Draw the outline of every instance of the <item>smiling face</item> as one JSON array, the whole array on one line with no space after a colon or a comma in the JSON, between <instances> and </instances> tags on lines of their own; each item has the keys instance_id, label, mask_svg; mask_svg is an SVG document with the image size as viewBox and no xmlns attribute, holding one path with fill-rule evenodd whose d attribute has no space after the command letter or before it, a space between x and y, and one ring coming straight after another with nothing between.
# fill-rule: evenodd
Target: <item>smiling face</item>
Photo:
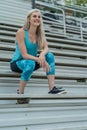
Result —
<instances>
[{"instance_id":1,"label":"smiling face","mask_svg":"<svg viewBox=\"0 0 87 130\"><path fill-rule=\"evenodd\" d=\"M38 27L41 23L41 16L39 12L33 12L30 17L29 24L30 22L30 26L33 26Z\"/></svg>"}]
</instances>

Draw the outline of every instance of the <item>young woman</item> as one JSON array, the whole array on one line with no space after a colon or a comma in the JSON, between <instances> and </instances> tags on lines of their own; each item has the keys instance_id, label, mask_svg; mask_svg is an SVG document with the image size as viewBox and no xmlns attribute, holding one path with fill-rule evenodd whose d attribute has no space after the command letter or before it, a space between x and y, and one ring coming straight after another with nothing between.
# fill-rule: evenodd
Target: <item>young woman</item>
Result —
<instances>
[{"instance_id":1,"label":"young woman","mask_svg":"<svg viewBox=\"0 0 87 130\"><path fill-rule=\"evenodd\" d=\"M64 92L64 90L59 88L56 88L54 84L55 76L55 62L54 55L50 52L49 51L45 36L43 28L42 16L41 15L40 10L36 9L31 9L28 14L26 20L26 24L22 27L24 28L19 29L16 34L16 48L14 54L10 63L11 69L13 71L17 72L21 72L21 76L20 85L18 91L19 95L20 94L24 93L24 89L26 85L28 80L30 80L32 73L37 69L41 67L46 71L46 73L48 80L49 88L49 92L47 93L53 94L60 93ZM38 50L41 50L39 56L37 57Z\"/></svg>"}]
</instances>

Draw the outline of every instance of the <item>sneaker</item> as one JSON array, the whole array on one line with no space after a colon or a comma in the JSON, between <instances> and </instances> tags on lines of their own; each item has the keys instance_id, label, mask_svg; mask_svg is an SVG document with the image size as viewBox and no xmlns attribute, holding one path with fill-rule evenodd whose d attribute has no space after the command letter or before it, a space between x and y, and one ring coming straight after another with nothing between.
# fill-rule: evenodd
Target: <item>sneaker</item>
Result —
<instances>
[{"instance_id":1,"label":"sneaker","mask_svg":"<svg viewBox=\"0 0 87 130\"><path fill-rule=\"evenodd\" d=\"M56 93L61 94L65 93L65 90L63 89L56 88L54 85L53 89L48 92L50 94L58 94Z\"/></svg>"},{"instance_id":2,"label":"sneaker","mask_svg":"<svg viewBox=\"0 0 87 130\"><path fill-rule=\"evenodd\" d=\"M29 99L23 98L25 99L17 99L17 104L25 104L29 102ZM17 94L23 94L25 93L20 93L18 89L17 91Z\"/></svg>"},{"instance_id":3,"label":"sneaker","mask_svg":"<svg viewBox=\"0 0 87 130\"><path fill-rule=\"evenodd\" d=\"M57 87L57 89L62 89L64 87ZM53 87L56 89L56 86Z\"/></svg>"}]
</instances>

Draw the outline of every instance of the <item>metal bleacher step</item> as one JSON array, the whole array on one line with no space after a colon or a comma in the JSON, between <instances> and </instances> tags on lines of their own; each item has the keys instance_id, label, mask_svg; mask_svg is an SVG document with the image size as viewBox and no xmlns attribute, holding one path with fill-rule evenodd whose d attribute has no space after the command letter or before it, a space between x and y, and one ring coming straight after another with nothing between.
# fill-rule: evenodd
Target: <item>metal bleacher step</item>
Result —
<instances>
[{"instance_id":1,"label":"metal bleacher step","mask_svg":"<svg viewBox=\"0 0 87 130\"><path fill-rule=\"evenodd\" d=\"M65 49L63 48L74 50L83 51L87 51L87 49L85 45L83 46L78 45L74 45L70 44L72 45L65 43L60 44L59 42L57 43L53 42L55 43L51 42L48 42L49 47L56 48Z\"/></svg>"},{"instance_id":2,"label":"metal bleacher step","mask_svg":"<svg viewBox=\"0 0 87 130\"><path fill-rule=\"evenodd\" d=\"M47 37L47 40L53 42L65 43L73 45L83 45L81 46L86 45L87 47L87 43L85 42L78 41L67 39L62 39L61 41L61 38L55 38Z\"/></svg>"},{"instance_id":3,"label":"metal bleacher step","mask_svg":"<svg viewBox=\"0 0 87 130\"><path fill-rule=\"evenodd\" d=\"M87 104L86 99L66 99L66 97L63 101L63 99L54 99L56 98L51 99L47 97L47 99L45 98L44 100L43 95L41 100L39 96L38 99L34 99L34 98L30 100L29 104L15 104L17 103L10 104L6 104L0 105L0 117L1 115L0 124L0 129L4 130L9 129L9 130L14 129L19 130L20 127L21 129L21 130L25 129L38 130L65 130L84 130L87 128L87 124L86 120L87 114L86 115L87 109ZM9 119L8 117L9 115ZM14 118L11 118L12 117Z\"/></svg>"},{"instance_id":4,"label":"metal bleacher step","mask_svg":"<svg viewBox=\"0 0 87 130\"><path fill-rule=\"evenodd\" d=\"M61 49L68 49L68 50L70 49L71 50L73 51L75 50L75 51L81 51L81 52L84 51L84 52L87 51L87 47L86 46L81 46L79 45L77 46L77 45L69 45L69 44L65 44L65 43L64 44L62 43L61 45L60 43L56 43L55 42L53 43L53 42L48 42L49 48L52 48L56 50L56 49L60 49L61 50ZM6 47L7 48L8 47L8 49L11 49L12 48L14 50L15 49L15 44L13 44L11 45L12 44L6 41L6 42L4 42L2 41L2 42L0 42L0 47L4 47L4 48ZM5 43L5 44L4 43ZM9 45L10 45L10 46ZM3 49L3 48L2 49Z\"/></svg>"},{"instance_id":5,"label":"metal bleacher step","mask_svg":"<svg viewBox=\"0 0 87 130\"><path fill-rule=\"evenodd\" d=\"M71 74L73 73L62 73L60 72L56 74L55 78L58 79L66 79L70 80L68 79L77 80L87 80L87 74L83 74L77 73L79 74L75 73ZM2 72L4 71L0 72L0 77L20 77L20 73L16 73L7 71ZM47 77L43 74L45 73L43 73L39 71L40 72L37 72L33 73L32 78L37 78L35 77L40 78L45 78Z\"/></svg>"},{"instance_id":6,"label":"metal bleacher step","mask_svg":"<svg viewBox=\"0 0 87 130\"><path fill-rule=\"evenodd\" d=\"M67 66L71 66L82 67L86 67L87 65L87 60L82 58L77 58L76 56L76 58L61 56L55 56L55 61L56 65L60 66L59 65ZM13 52L9 52L9 55L8 53L6 57L6 52L5 50L5 54L3 54L1 53L0 57L1 63L0 61L1 66L3 64L4 67L6 63L7 64L9 65L10 64L5 62L9 62L11 59ZM10 54L11 54L11 55L10 56ZM3 62L2 63L2 61L3 61Z\"/></svg>"},{"instance_id":7,"label":"metal bleacher step","mask_svg":"<svg viewBox=\"0 0 87 130\"><path fill-rule=\"evenodd\" d=\"M29 103L27 103L31 105L29 106L35 106L33 105L40 107L38 106L43 106L47 104L47 105L47 107L53 105L51 104L56 104L56 106L58 102L58 106L62 104L62 102L64 106L74 106L76 104L80 105L87 106L87 94L78 94L66 93L66 90L64 94L53 94L55 95L51 94L17 94L11 93L5 94L7 93L3 94L5 93L0 94L0 104L4 105L3 104L1 101L6 101L6 100L10 101L12 100L16 101L18 99L29 99ZM9 105L15 104L15 102L9 102ZM48 105L47 103L49 101ZM1 109L2 107L2 106L0 107ZM42 103L40 102L43 101Z\"/></svg>"},{"instance_id":8,"label":"metal bleacher step","mask_svg":"<svg viewBox=\"0 0 87 130\"><path fill-rule=\"evenodd\" d=\"M64 49L58 49L50 48L50 51L54 53L55 56L65 56L66 58L66 56L70 57L74 57L86 59L87 57L87 53L85 51L81 52L83 51L79 51ZM6 51L2 50L0 51L1 55L0 53L0 58L4 57L3 58L5 57L5 60L7 58L8 59L9 57L9 60L12 56L14 52L10 51Z\"/></svg>"},{"instance_id":9,"label":"metal bleacher step","mask_svg":"<svg viewBox=\"0 0 87 130\"><path fill-rule=\"evenodd\" d=\"M7 93L3 94L0 94L0 100L14 100L18 99L29 98L29 100L37 100L44 99L42 100L50 99L54 99L52 100L57 99L87 99L87 94L81 94L83 95L78 94L74 95L76 94L71 95L73 94L67 93L66 90L64 94L53 94L55 95L51 94L44 94L46 95L42 94L44 95L40 94L42 95L38 94L39 95L35 94L37 95L33 94L16 94L12 93L14 94L8 94L10 93L6 94Z\"/></svg>"}]
</instances>

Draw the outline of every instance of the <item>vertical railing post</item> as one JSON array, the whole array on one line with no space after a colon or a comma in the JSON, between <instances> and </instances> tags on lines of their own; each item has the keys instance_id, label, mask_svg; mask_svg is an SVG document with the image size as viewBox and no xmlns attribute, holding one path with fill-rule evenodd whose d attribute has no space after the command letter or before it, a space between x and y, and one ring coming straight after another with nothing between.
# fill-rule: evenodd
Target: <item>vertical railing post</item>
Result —
<instances>
[{"instance_id":1,"label":"vertical railing post","mask_svg":"<svg viewBox=\"0 0 87 130\"><path fill-rule=\"evenodd\" d=\"M80 25L81 37L81 41L83 41L83 32L82 21L82 17L80 20Z\"/></svg>"},{"instance_id":2,"label":"vertical railing post","mask_svg":"<svg viewBox=\"0 0 87 130\"><path fill-rule=\"evenodd\" d=\"M35 7L35 0L32 0L32 9L36 8Z\"/></svg>"},{"instance_id":3,"label":"vertical railing post","mask_svg":"<svg viewBox=\"0 0 87 130\"><path fill-rule=\"evenodd\" d=\"M63 9L63 18L64 30L64 34L66 37L66 22L65 15L65 11Z\"/></svg>"}]
</instances>

